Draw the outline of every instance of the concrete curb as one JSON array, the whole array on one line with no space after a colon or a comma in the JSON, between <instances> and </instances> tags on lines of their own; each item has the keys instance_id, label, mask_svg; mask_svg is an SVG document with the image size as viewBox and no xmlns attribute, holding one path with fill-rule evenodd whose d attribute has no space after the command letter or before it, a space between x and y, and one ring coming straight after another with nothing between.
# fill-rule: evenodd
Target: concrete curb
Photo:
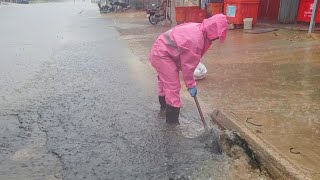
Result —
<instances>
[{"instance_id":1,"label":"concrete curb","mask_svg":"<svg viewBox=\"0 0 320 180\"><path fill-rule=\"evenodd\" d=\"M219 110L215 109L211 115L210 114L212 122L218 125L222 130L227 129L234 130L240 133L243 139L245 139L248 143L263 167L265 168L274 179L286 179L305 180L313 179L308 176L292 163L284 157L271 145L259 138L251 131L236 119L238 118L230 112L223 112Z\"/></svg>"}]
</instances>

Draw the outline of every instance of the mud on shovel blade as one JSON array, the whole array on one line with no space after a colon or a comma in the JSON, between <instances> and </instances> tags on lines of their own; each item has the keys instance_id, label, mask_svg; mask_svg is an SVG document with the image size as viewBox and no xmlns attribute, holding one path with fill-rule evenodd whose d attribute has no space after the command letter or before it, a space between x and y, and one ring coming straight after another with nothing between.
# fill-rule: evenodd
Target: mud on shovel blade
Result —
<instances>
[{"instance_id":1,"label":"mud on shovel blade","mask_svg":"<svg viewBox=\"0 0 320 180\"><path fill-rule=\"evenodd\" d=\"M194 96L195 102L197 106L197 108L199 112L201 119L202 122L205 129L207 130L208 128L206 123L201 109L197 98L198 97Z\"/></svg>"}]
</instances>

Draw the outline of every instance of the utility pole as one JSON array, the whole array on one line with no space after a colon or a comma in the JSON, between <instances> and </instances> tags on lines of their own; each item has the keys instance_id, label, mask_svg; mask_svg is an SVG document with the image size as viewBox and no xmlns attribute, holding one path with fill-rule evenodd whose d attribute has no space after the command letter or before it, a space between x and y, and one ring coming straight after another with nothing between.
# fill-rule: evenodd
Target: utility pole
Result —
<instances>
[{"instance_id":1,"label":"utility pole","mask_svg":"<svg viewBox=\"0 0 320 180\"><path fill-rule=\"evenodd\" d=\"M318 2L319 2L318 0L314 0L313 8L312 13L311 21L310 22L308 34L309 32L309 34L312 33L316 22L317 13L318 9Z\"/></svg>"}]
</instances>

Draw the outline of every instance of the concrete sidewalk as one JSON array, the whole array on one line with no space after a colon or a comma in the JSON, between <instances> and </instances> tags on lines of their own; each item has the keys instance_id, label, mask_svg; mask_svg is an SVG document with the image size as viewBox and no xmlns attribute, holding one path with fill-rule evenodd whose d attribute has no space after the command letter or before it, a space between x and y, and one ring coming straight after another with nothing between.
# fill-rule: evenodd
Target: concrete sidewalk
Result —
<instances>
[{"instance_id":1,"label":"concrete sidewalk","mask_svg":"<svg viewBox=\"0 0 320 180\"><path fill-rule=\"evenodd\" d=\"M215 43L203 59L204 63L209 71L207 79L198 83L199 93L208 104L218 110L213 113L212 117L226 127L239 131L244 138L251 144L253 149L260 158L263 164L271 170L275 178L280 178L284 176L291 179L320 179L320 121L320 39L318 33L310 36L303 32L288 31L282 30L264 34L245 34L240 30L228 32L228 37L225 44Z\"/></svg>"},{"instance_id":2,"label":"concrete sidewalk","mask_svg":"<svg viewBox=\"0 0 320 180\"><path fill-rule=\"evenodd\" d=\"M241 30L228 31L227 41L223 44L215 42L203 59L204 63L209 71L206 79L198 82L199 97L202 101L205 113L212 113L212 117L228 129L235 129L247 140L263 165L267 168L273 177L279 179L320 179L320 124L319 120L320 114L320 38L318 34L308 35L304 32L281 30L263 34L246 34ZM147 56L151 46L159 34L171 28L167 26L154 26L150 25L144 12L133 12L121 14L105 15L114 19L114 23L124 39L128 41L133 53L139 57L142 62L148 63ZM218 109L213 112L213 108Z\"/></svg>"}]
</instances>

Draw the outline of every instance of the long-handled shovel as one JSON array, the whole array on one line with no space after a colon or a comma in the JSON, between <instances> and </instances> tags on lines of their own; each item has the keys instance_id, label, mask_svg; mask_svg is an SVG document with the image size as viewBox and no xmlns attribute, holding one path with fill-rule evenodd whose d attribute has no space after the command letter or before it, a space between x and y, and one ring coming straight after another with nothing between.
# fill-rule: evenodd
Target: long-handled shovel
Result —
<instances>
[{"instance_id":1,"label":"long-handled shovel","mask_svg":"<svg viewBox=\"0 0 320 180\"><path fill-rule=\"evenodd\" d=\"M197 106L201 119L202 122L205 129L206 129L207 131L208 127L206 123L201 109L197 98L198 97L194 96L195 102Z\"/></svg>"}]
</instances>

